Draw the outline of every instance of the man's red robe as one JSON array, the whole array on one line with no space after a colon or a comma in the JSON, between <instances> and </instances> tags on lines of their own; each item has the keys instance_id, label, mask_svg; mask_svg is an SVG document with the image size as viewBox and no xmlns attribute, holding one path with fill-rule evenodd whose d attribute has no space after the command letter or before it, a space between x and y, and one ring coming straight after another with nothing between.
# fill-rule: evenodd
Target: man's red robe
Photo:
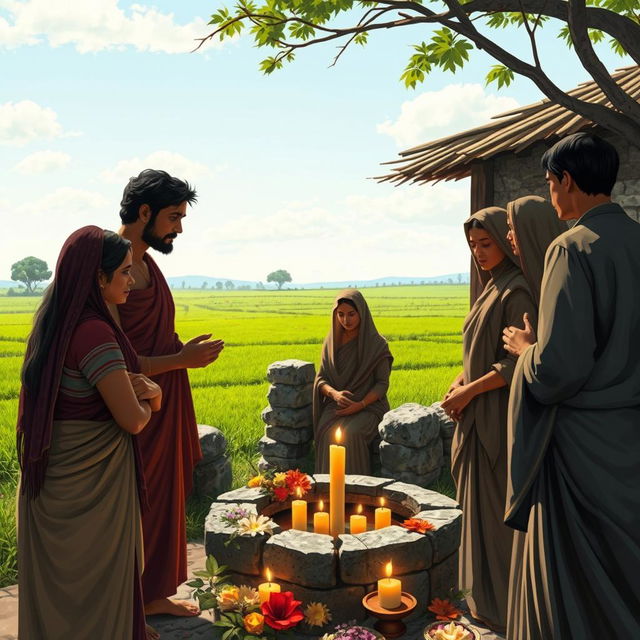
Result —
<instances>
[{"instance_id":1,"label":"man's red robe","mask_svg":"<svg viewBox=\"0 0 640 640\"><path fill-rule=\"evenodd\" d=\"M188 376L185 368L152 377L163 389L162 409L152 415L146 427L137 437L142 457L150 508L142 516L145 558L145 565L142 577L144 602L148 603L154 600L171 596L187 578L185 500L192 488L193 469L202 456ZM151 281L149 288L130 292L127 303L118 307L122 327L138 354L142 356L161 356L177 353L183 346L174 330L175 308L169 287L159 268L149 255L145 255Z\"/></svg>"}]
</instances>

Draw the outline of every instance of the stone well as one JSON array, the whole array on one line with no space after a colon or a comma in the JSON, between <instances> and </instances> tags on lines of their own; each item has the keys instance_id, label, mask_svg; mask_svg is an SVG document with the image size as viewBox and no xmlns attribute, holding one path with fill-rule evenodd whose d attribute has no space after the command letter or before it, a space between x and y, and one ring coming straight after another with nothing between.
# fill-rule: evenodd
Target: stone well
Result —
<instances>
[{"instance_id":1,"label":"stone well","mask_svg":"<svg viewBox=\"0 0 640 640\"><path fill-rule=\"evenodd\" d=\"M434 491L390 479L351 475L346 476L347 523L357 504L362 504L368 517L369 527L373 529L373 512L382 496L392 511L392 526L378 530L370 530L359 535L344 534L335 539L328 535L313 534L313 515L321 498L327 504L329 489L328 474L316 474L312 479L312 488L307 494L309 521L308 532L290 529L290 502L272 502L259 489L241 488L220 495L212 505L205 523L205 553L215 556L219 563L227 566L234 583L255 586L265 581L264 572L268 567L283 590L291 590L303 606L312 601L326 603L334 618L325 630L313 630L316 635L341 622L365 619L366 614L361 601L365 594L376 589L377 580L384 576L384 566L390 559L393 563L393 574L402 580L403 590L411 593L419 600L415 615L423 614L432 597L446 597L451 589L457 585L457 567L462 515L455 501ZM240 505L251 512L271 516L279 525L272 536L240 536L227 545L232 529L218 518L233 505ZM399 525L410 516L429 520L436 528L425 535L410 531Z\"/></svg>"}]
</instances>

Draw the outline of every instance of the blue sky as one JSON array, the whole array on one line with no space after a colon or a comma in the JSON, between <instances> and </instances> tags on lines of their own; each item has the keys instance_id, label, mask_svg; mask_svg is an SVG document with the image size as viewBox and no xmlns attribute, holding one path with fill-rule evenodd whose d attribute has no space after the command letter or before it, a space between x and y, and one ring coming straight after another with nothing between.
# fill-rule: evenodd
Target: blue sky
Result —
<instances>
[{"instance_id":1,"label":"blue sky","mask_svg":"<svg viewBox=\"0 0 640 640\"><path fill-rule=\"evenodd\" d=\"M543 97L527 79L518 80L508 89L485 88L483 78L491 62L483 53L473 53L471 64L455 75L436 72L414 91L402 87L398 79L411 51L409 45L427 37L417 29L374 34L367 48L351 48L333 68L329 68L335 45L309 48L283 70L265 78L257 66L266 53L255 48L248 37L190 53L193 38L208 33L207 16L223 3L191 0L146 4L109 0L85 0L80 4L55 0L0 0L0 171L0 212L4 225L0 255L0 279L9 279L11 263L33 254L53 265L65 236L84 223L117 229L120 194L129 177L148 167L163 168L194 183L200 195L171 256L159 258L166 275L194 274L260 280L277 267L288 269L296 281L376 278L389 275L426 276L466 270L469 255L460 227L468 212L468 182L394 187L367 179L384 171L379 163L394 159L399 150L486 122L490 116ZM552 78L568 89L589 78L551 29L541 40L542 57L552 65ZM520 33L504 32L500 39L518 50L527 45ZM610 70L630 63L601 48L602 59Z\"/></svg>"}]
</instances>

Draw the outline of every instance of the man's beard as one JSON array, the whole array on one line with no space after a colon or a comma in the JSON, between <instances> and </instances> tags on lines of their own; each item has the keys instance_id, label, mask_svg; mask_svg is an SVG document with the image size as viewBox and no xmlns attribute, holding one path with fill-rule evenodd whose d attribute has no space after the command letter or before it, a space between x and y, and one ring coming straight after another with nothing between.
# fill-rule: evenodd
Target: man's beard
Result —
<instances>
[{"instance_id":1,"label":"man's beard","mask_svg":"<svg viewBox=\"0 0 640 640\"><path fill-rule=\"evenodd\" d=\"M164 241L167 239L177 237L177 234L168 234L162 238L156 235L153 231L153 222L148 222L142 233L142 240L151 248L164 254L170 254L173 250L173 243L168 243Z\"/></svg>"}]
</instances>

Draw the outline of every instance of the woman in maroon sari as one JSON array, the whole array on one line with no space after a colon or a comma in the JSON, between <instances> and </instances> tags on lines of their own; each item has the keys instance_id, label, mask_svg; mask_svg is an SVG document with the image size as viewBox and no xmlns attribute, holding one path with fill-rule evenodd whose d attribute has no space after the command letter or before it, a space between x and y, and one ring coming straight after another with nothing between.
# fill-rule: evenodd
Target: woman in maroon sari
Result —
<instances>
[{"instance_id":1,"label":"woman in maroon sari","mask_svg":"<svg viewBox=\"0 0 640 640\"><path fill-rule=\"evenodd\" d=\"M143 558L139 503L145 504L145 492L134 435L140 432L160 405L161 388L140 374L137 356L105 305L123 303L132 284L130 243L113 233L89 225L73 233L65 243L58 260L55 276L35 317L23 367L17 434L18 453L22 472L18 502L19 636L25 640L84 638L142 639L158 637L145 623L140 584Z\"/></svg>"}]
</instances>

